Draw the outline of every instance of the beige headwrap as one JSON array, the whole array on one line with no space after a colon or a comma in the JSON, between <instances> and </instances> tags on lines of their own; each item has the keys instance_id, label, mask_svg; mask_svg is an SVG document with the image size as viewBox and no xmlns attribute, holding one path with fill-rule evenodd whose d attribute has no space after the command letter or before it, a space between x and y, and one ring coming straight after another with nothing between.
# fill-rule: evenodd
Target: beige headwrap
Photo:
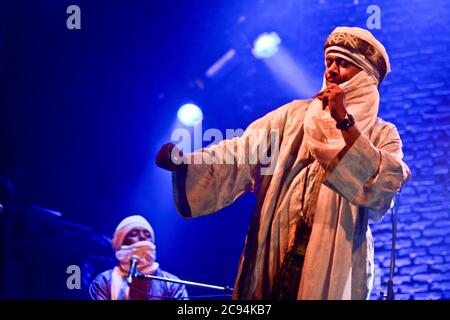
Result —
<instances>
[{"instance_id":1,"label":"beige headwrap","mask_svg":"<svg viewBox=\"0 0 450 320\"><path fill-rule=\"evenodd\" d=\"M139 215L134 215L126 218L121 221L117 227L113 236L112 242L112 246L115 251L119 250L123 242L125 237L133 228L140 227L146 228L151 234L152 241L154 244L155 240L154 232L148 221L143 217Z\"/></svg>"},{"instance_id":2,"label":"beige headwrap","mask_svg":"<svg viewBox=\"0 0 450 320\"><path fill-rule=\"evenodd\" d=\"M383 45L374 37L370 31L356 27L336 27L333 31L327 38L324 47L325 55L332 53L345 59L349 60L360 67L367 72L375 76L379 82L385 79L386 75L391 71L389 59L388 55Z\"/></svg>"},{"instance_id":3,"label":"beige headwrap","mask_svg":"<svg viewBox=\"0 0 450 320\"><path fill-rule=\"evenodd\" d=\"M353 115L358 128L364 135L374 125L377 119L379 104L378 84L390 70L389 58L382 44L374 38L369 31L354 27L338 27L329 35L325 44L325 56L332 55L342 57L363 69L351 79L338 85L346 94L347 112ZM345 145L341 132L336 127L336 122L331 116L328 108L323 110L321 101L316 98L311 103L305 116L305 139L312 154L320 163L329 164ZM327 86L324 77L322 90Z\"/></svg>"},{"instance_id":4,"label":"beige headwrap","mask_svg":"<svg viewBox=\"0 0 450 320\"><path fill-rule=\"evenodd\" d=\"M145 218L139 215L133 215L122 220L116 228L112 241L112 247L116 253L116 257L119 261L119 265L114 267L111 278L111 300L127 300L129 297L130 287L126 280L129 271L130 261L131 257L138 257L137 271L144 274L152 274L159 268L159 264L156 261L156 246L154 245L155 239L153 228ZM123 242L127 234L136 227L142 227L146 229L150 232L152 241L143 241L137 242L131 245L123 245Z\"/></svg>"}]
</instances>

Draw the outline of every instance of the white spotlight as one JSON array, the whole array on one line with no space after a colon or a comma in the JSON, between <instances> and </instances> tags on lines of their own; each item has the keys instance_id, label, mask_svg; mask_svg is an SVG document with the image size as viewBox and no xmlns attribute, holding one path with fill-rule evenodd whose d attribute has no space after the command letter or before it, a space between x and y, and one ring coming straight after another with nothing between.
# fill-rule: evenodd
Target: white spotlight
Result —
<instances>
[{"instance_id":1,"label":"white spotlight","mask_svg":"<svg viewBox=\"0 0 450 320\"><path fill-rule=\"evenodd\" d=\"M201 109L196 105L191 103L187 103L180 107L177 113L177 116L180 122L187 126L194 126L201 122L203 118L203 115Z\"/></svg>"},{"instance_id":2,"label":"white spotlight","mask_svg":"<svg viewBox=\"0 0 450 320\"><path fill-rule=\"evenodd\" d=\"M279 36L275 31L270 33L264 33L260 35L256 39L253 44L252 52L255 57L262 59L271 57L278 52L278 47L281 42L281 38Z\"/></svg>"}]
</instances>

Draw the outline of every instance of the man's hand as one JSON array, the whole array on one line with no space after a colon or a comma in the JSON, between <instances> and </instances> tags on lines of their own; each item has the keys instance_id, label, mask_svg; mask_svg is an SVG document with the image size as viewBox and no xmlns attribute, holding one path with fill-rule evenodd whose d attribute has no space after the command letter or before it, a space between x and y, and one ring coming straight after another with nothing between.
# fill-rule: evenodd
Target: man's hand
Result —
<instances>
[{"instance_id":1,"label":"man's hand","mask_svg":"<svg viewBox=\"0 0 450 320\"><path fill-rule=\"evenodd\" d=\"M336 84L332 83L333 84L328 85L324 90L315 95L315 97L322 101L324 111L327 106L328 106L330 113L331 117L337 122L339 122L345 119L347 115L345 94L343 90Z\"/></svg>"},{"instance_id":2,"label":"man's hand","mask_svg":"<svg viewBox=\"0 0 450 320\"><path fill-rule=\"evenodd\" d=\"M343 90L336 84L333 83L328 86L322 91L315 95L314 98L317 98L322 101L323 109L324 109L328 106L331 116L337 123L345 119L347 115L345 94ZM346 144L350 148L358 138L360 133L356 126L353 126L346 131L341 131Z\"/></svg>"},{"instance_id":3,"label":"man's hand","mask_svg":"<svg viewBox=\"0 0 450 320\"><path fill-rule=\"evenodd\" d=\"M156 157L156 165L159 167L169 171L176 171L186 166L186 165L183 161L183 155L182 151L177 148L173 143L167 143L162 146L158 153Z\"/></svg>"}]
</instances>

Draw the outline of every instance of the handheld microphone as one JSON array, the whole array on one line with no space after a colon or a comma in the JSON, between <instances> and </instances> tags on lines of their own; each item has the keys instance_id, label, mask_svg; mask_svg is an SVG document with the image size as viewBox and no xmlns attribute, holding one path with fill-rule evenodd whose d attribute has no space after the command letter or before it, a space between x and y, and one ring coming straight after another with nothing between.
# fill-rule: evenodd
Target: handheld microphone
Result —
<instances>
[{"instance_id":1,"label":"handheld microphone","mask_svg":"<svg viewBox=\"0 0 450 320\"><path fill-rule=\"evenodd\" d=\"M127 281L130 286L134 277L136 273L136 268L139 261L139 257L135 256L132 256L130 260L130 265L129 272L127 277Z\"/></svg>"}]
</instances>

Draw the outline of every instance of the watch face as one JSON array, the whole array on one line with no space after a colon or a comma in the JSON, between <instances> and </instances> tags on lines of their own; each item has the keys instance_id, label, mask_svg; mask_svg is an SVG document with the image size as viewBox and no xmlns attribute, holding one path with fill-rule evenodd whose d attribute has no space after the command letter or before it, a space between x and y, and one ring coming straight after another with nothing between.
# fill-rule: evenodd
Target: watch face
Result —
<instances>
[{"instance_id":1,"label":"watch face","mask_svg":"<svg viewBox=\"0 0 450 320\"><path fill-rule=\"evenodd\" d=\"M336 124L336 127L341 130L346 130L352 126L353 126L355 122L353 117L351 114L347 114L347 118L343 120Z\"/></svg>"}]
</instances>

